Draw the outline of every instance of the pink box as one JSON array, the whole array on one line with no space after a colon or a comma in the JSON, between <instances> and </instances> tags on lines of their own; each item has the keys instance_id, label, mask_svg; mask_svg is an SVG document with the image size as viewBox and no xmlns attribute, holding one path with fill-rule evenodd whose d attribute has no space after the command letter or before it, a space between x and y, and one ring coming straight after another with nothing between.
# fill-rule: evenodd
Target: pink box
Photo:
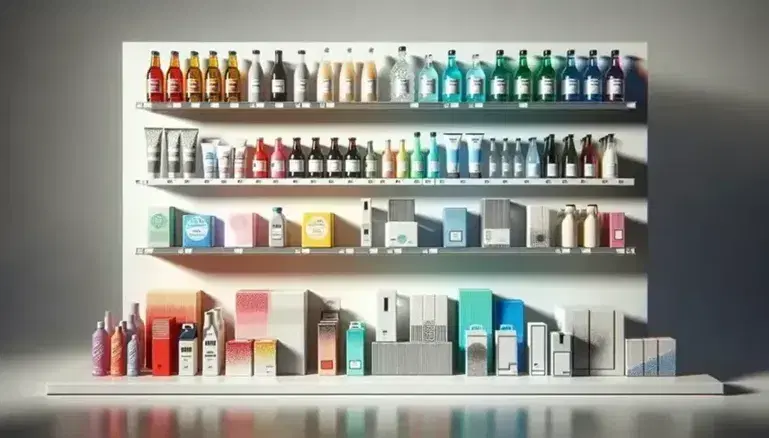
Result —
<instances>
[{"instance_id":1,"label":"pink box","mask_svg":"<svg viewBox=\"0 0 769 438\"><path fill-rule=\"evenodd\" d=\"M235 303L235 339L257 339L269 337L268 328L268 323L270 300L270 292L265 290L243 290L236 292Z\"/></svg>"},{"instance_id":2,"label":"pink box","mask_svg":"<svg viewBox=\"0 0 769 438\"><path fill-rule=\"evenodd\" d=\"M257 240L257 230L258 216L254 213L232 213L227 216L226 221L224 237L224 243L225 247L255 247Z\"/></svg>"},{"instance_id":3,"label":"pink box","mask_svg":"<svg viewBox=\"0 0 769 438\"><path fill-rule=\"evenodd\" d=\"M626 246L625 235L625 213L609 213L609 246L612 248L623 248Z\"/></svg>"},{"instance_id":4,"label":"pink box","mask_svg":"<svg viewBox=\"0 0 769 438\"><path fill-rule=\"evenodd\" d=\"M225 360L225 376L253 376L253 340L231 340L226 343Z\"/></svg>"}]
</instances>

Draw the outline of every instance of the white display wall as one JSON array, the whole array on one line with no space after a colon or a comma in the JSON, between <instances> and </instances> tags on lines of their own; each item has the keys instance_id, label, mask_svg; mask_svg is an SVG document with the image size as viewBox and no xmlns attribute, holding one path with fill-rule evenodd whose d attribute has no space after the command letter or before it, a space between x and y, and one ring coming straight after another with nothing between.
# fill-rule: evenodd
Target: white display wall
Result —
<instances>
[{"instance_id":1,"label":"white display wall","mask_svg":"<svg viewBox=\"0 0 769 438\"><path fill-rule=\"evenodd\" d=\"M244 289L309 290L323 297L338 297L348 318L375 324L375 296L378 289L395 289L402 295L436 293L456 297L459 288L488 288L499 296L521 298L528 306L527 320L550 320L555 305L612 305L642 326L647 321L647 279L644 270L647 212L645 181L647 154L647 129L644 118L636 120L598 111L581 112L570 118L541 111L534 119L520 110L506 113L361 111L335 112L321 110L273 111L214 111L185 114L137 110L136 103L145 100L145 77L152 49L160 52L164 72L168 65L171 50L178 50L184 60L192 49L200 52L204 72L208 50L217 50L222 64L229 50L237 51L241 68L247 67L253 49L261 49L263 66L268 72L276 49L282 49L288 68L288 96L292 96L293 64L298 61L297 50L306 49L308 66L313 76L324 47L330 47L336 71L346 57L346 47L352 47L356 62L366 61L368 48L373 46L380 71L380 99L388 98L387 73L401 44L407 46L412 66L427 53L432 53L442 72L448 49L455 49L464 71L476 52L491 70L497 48L516 61L520 48L529 50L529 65L535 72L543 49L552 49L557 72L568 48L583 57L593 48L603 57L618 48L624 57L648 58L645 43L528 43L506 42L484 43L259 43L157 42L124 44L122 77L123 187L123 309L127 315L130 301L144 303L147 290L162 288L203 290L221 304L231 318L236 290ZM429 132L436 131L443 146L442 132L484 132L486 137L525 139L555 134L557 140L572 132L578 138L592 132L594 139L614 132L620 146L620 177L635 178L635 187L280 187L148 187L135 182L146 177L145 127L198 128L201 137L247 138L250 146L261 136L269 146L280 136L289 148L293 137L301 137L305 150L316 135L327 148L330 137L339 137L343 146L349 137L356 137L360 146L372 140L376 151L381 153L388 138L395 148L402 137L411 151L414 131L422 132L422 146L426 152ZM582 207L595 202L603 212L625 212L627 219L628 244L638 247L637 256L481 255L421 256L352 256L294 255L149 257L135 255L136 249L147 245L147 207L174 206L186 211L223 217L232 212L253 212L269 219L272 207L281 206L288 221L288 245L300 246L299 222L304 211L331 211L337 215L336 246L359 246L360 202L361 197L371 197L382 221L388 198L416 198L416 214L422 217L421 241L429 246L439 246L442 207L461 205L477 215L482 197L504 197L522 205L543 205L558 209L570 202ZM383 242L381 222L374 226L374 243ZM267 245L262 234L259 244Z\"/></svg>"}]
</instances>

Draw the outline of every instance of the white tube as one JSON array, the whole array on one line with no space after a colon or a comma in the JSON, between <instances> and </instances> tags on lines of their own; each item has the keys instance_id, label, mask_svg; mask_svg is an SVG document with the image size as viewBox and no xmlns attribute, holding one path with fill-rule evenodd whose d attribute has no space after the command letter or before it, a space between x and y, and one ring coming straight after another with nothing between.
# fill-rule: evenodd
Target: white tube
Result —
<instances>
[{"instance_id":1,"label":"white tube","mask_svg":"<svg viewBox=\"0 0 769 438\"><path fill-rule=\"evenodd\" d=\"M234 164L233 177L236 178L241 179L246 177L246 164L248 156L248 150L246 144L246 139L237 139L233 142L234 150Z\"/></svg>"},{"instance_id":2,"label":"white tube","mask_svg":"<svg viewBox=\"0 0 769 438\"><path fill-rule=\"evenodd\" d=\"M449 178L459 178L459 155L460 143L462 139L462 133L443 133L447 144L446 156L447 176Z\"/></svg>"},{"instance_id":3,"label":"white tube","mask_svg":"<svg viewBox=\"0 0 769 438\"><path fill-rule=\"evenodd\" d=\"M183 129L181 132L181 143L183 159L182 162L183 178L194 178L196 175L197 149L198 129Z\"/></svg>"},{"instance_id":4,"label":"white tube","mask_svg":"<svg viewBox=\"0 0 769 438\"><path fill-rule=\"evenodd\" d=\"M181 135L182 131L179 129L166 129L167 161L168 166L167 170L168 178L178 178L182 176L181 167Z\"/></svg>"},{"instance_id":5,"label":"white tube","mask_svg":"<svg viewBox=\"0 0 769 438\"><path fill-rule=\"evenodd\" d=\"M233 147L228 144L221 144L217 146L216 150L218 169L218 177L222 179L232 178L231 167L232 169Z\"/></svg>"},{"instance_id":6,"label":"white tube","mask_svg":"<svg viewBox=\"0 0 769 438\"><path fill-rule=\"evenodd\" d=\"M469 176L472 178L481 178L482 143L484 135L483 133L466 133L465 136L468 146L468 160Z\"/></svg>"},{"instance_id":7,"label":"white tube","mask_svg":"<svg viewBox=\"0 0 769 438\"><path fill-rule=\"evenodd\" d=\"M201 141L201 147L203 155L203 164L204 169L203 176L206 179L211 179L216 178L217 166L217 148L219 141L218 139L205 139Z\"/></svg>"},{"instance_id":8,"label":"white tube","mask_svg":"<svg viewBox=\"0 0 769 438\"><path fill-rule=\"evenodd\" d=\"M153 179L160 177L161 167L161 151L163 128L156 128L145 128L145 133L147 153L147 167L148 177ZM106 330L114 329L114 327L107 326Z\"/></svg>"}]
</instances>

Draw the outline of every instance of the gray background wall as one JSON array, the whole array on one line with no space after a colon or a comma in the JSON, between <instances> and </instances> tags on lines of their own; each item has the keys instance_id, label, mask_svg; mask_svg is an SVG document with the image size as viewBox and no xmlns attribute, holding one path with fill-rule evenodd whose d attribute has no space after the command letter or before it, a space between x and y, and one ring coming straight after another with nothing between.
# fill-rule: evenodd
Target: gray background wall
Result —
<instances>
[{"instance_id":1,"label":"gray background wall","mask_svg":"<svg viewBox=\"0 0 769 438\"><path fill-rule=\"evenodd\" d=\"M286 0L272 4L251 1L32 1L6 0L0 3L0 46L6 59L1 74L2 202L5 224L2 228L0 355L78 347L86 349L93 320L106 308L120 309L120 42L147 40L425 40L590 41L595 40L648 41L650 54L649 141L649 332L653 335L671 334L679 339L679 368L685 372L707 372L726 379L769 369L767 300L769 234L760 227L768 212L765 194L769 186L767 134L769 91L765 48L769 5L759 0L726 1L704 0L657 1L593 0L535 2L528 0L465 1L311 2Z\"/></svg>"}]
</instances>

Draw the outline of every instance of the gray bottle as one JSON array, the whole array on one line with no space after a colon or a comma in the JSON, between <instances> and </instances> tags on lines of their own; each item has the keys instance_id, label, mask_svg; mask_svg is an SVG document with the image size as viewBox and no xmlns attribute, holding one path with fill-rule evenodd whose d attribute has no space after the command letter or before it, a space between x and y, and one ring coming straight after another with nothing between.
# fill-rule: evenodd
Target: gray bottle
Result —
<instances>
[{"instance_id":1,"label":"gray bottle","mask_svg":"<svg viewBox=\"0 0 769 438\"><path fill-rule=\"evenodd\" d=\"M513 159L512 174L514 178L525 178L525 170L526 158L523 152L521 138L515 138L515 148L513 152Z\"/></svg>"},{"instance_id":2,"label":"gray bottle","mask_svg":"<svg viewBox=\"0 0 769 438\"><path fill-rule=\"evenodd\" d=\"M285 217L283 216L281 207L273 207L273 214L270 220L269 229L269 247L274 248L281 248L285 247Z\"/></svg>"},{"instance_id":3,"label":"gray bottle","mask_svg":"<svg viewBox=\"0 0 769 438\"><path fill-rule=\"evenodd\" d=\"M377 158L377 154L374 150L374 141L368 141L367 144L365 160L364 159L365 167L365 177L370 179L377 177L378 163Z\"/></svg>"},{"instance_id":4,"label":"gray bottle","mask_svg":"<svg viewBox=\"0 0 769 438\"><path fill-rule=\"evenodd\" d=\"M489 178L498 178L502 177L501 152L495 138L490 138L489 141L490 145L489 162L489 172L488 174Z\"/></svg>"}]
</instances>

